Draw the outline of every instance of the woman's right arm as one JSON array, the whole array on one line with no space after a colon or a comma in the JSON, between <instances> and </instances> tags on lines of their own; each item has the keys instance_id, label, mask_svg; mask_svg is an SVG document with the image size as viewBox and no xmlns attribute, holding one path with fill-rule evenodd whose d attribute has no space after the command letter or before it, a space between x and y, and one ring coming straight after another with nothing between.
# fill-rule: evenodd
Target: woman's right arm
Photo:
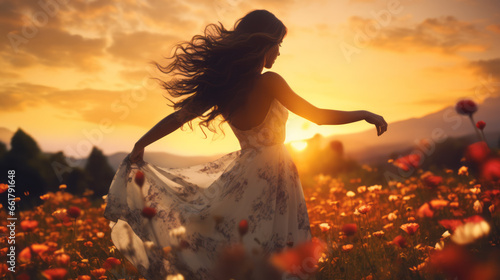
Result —
<instances>
[{"instance_id":1,"label":"woman's right arm","mask_svg":"<svg viewBox=\"0 0 500 280\"><path fill-rule=\"evenodd\" d=\"M274 72L265 72L264 80L265 88L269 89L269 93L273 95L276 99L288 109L294 113L311 121L319 125L334 125L345 124L363 120L375 125L377 129L377 135L379 136L387 130L387 124L383 118L383 117L364 110L354 111L341 111L337 110L321 109L311 104L294 92L280 75Z\"/></svg>"},{"instance_id":2,"label":"woman's right arm","mask_svg":"<svg viewBox=\"0 0 500 280\"><path fill-rule=\"evenodd\" d=\"M183 124L195 118L197 115L188 112L185 108L181 108L181 109L167 116L160 121L135 143L134 147L130 155L130 161L133 163L143 160L144 148L150 144L180 128Z\"/></svg>"}]
</instances>

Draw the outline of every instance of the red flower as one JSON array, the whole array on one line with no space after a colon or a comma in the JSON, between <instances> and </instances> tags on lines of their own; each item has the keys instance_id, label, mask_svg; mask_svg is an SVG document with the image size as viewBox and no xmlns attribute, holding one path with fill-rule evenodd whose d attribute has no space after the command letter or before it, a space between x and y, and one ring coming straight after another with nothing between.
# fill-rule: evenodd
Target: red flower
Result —
<instances>
[{"instance_id":1,"label":"red flower","mask_svg":"<svg viewBox=\"0 0 500 280\"><path fill-rule=\"evenodd\" d=\"M439 223L440 224L447 229L453 231L459 226L463 224L464 223L460 220L454 219L446 219L438 221Z\"/></svg>"},{"instance_id":2,"label":"red flower","mask_svg":"<svg viewBox=\"0 0 500 280\"><path fill-rule=\"evenodd\" d=\"M408 171L412 168L416 168L420 165L421 157L419 154L413 154L413 153L406 156L397 159L392 163L396 166L404 171Z\"/></svg>"},{"instance_id":3,"label":"red flower","mask_svg":"<svg viewBox=\"0 0 500 280\"><path fill-rule=\"evenodd\" d=\"M248 232L248 221L246 219L242 219L244 220L241 220L238 227L240 235L243 236Z\"/></svg>"},{"instance_id":4,"label":"red flower","mask_svg":"<svg viewBox=\"0 0 500 280\"><path fill-rule=\"evenodd\" d=\"M469 99L458 101L455 107L456 110L458 114L467 115L471 115L477 111L477 105L473 101Z\"/></svg>"},{"instance_id":5,"label":"red flower","mask_svg":"<svg viewBox=\"0 0 500 280\"><path fill-rule=\"evenodd\" d=\"M354 235L357 231L357 225L353 223L349 224L344 224L341 229L342 233L343 231L345 235L349 236Z\"/></svg>"},{"instance_id":6,"label":"red flower","mask_svg":"<svg viewBox=\"0 0 500 280\"><path fill-rule=\"evenodd\" d=\"M120 260L113 257L108 257L110 258L107 258L102 267L103 268L107 270L109 270L121 264L121 262Z\"/></svg>"},{"instance_id":7,"label":"red flower","mask_svg":"<svg viewBox=\"0 0 500 280\"><path fill-rule=\"evenodd\" d=\"M303 243L294 248L286 249L278 253L273 253L269 260L275 267L292 275L301 275L314 273L315 268L321 256L326 248L325 242L320 241L314 237L311 241Z\"/></svg>"},{"instance_id":8,"label":"red flower","mask_svg":"<svg viewBox=\"0 0 500 280\"><path fill-rule=\"evenodd\" d=\"M48 279L51 280L62 280L66 278L67 270L64 268L51 268L53 269L49 269L42 271L42 275Z\"/></svg>"},{"instance_id":9,"label":"red flower","mask_svg":"<svg viewBox=\"0 0 500 280\"><path fill-rule=\"evenodd\" d=\"M434 188L442 184L443 182L443 178L440 176L430 174L426 176L425 176L422 178L424 185L428 186L426 187Z\"/></svg>"},{"instance_id":10,"label":"red flower","mask_svg":"<svg viewBox=\"0 0 500 280\"><path fill-rule=\"evenodd\" d=\"M149 219L153 218L156 214L156 209L151 207L144 207L142 211L142 215L147 218Z\"/></svg>"},{"instance_id":11,"label":"red flower","mask_svg":"<svg viewBox=\"0 0 500 280\"><path fill-rule=\"evenodd\" d=\"M138 170L135 175L135 180L136 184L140 187L142 187L145 181L145 177L143 172L139 170Z\"/></svg>"},{"instance_id":12,"label":"red flower","mask_svg":"<svg viewBox=\"0 0 500 280\"><path fill-rule=\"evenodd\" d=\"M481 130L483 130L486 124L485 122L481 120L482 121L478 121L476 124L476 127L480 129Z\"/></svg>"},{"instance_id":13,"label":"red flower","mask_svg":"<svg viewBox=\"0 0 500 280\"><path fill-rule=\"evenodd\" d=\"M77 219L75 218L78 218L81 214L81 209L75 206L73 206L67 209L67 213L69 217Z\"/></svg>"},{"instance_id":14,"label":"red flower","mask_svg":"<svg viewBox=\"0 0 500 280\"><path fill-rule=\"evenodd\" d=\"M487 161L481 168L481 173L483 178L489 181L494 182L495 182L500 180L500 159L496 158Z\"/></svg>"},{"instance_id":15,"label":"red flower","mask_svg":"<svg viewBox=\"0 0 500 280\"><path fill-rule=\"evenodd\" d=\"M27 232L31 232L35 230L36 229L38 225L38 221L32 220L22 220L20 224L23 231Z\"/></svg>"},{"instance_id":16,"label":"red flower","mask_svg":"<svg viewBox=\"0 0 500 280\"><path fill-rule=\"evenodd\" d=\"M392 242L393 244L399 246L400 248L404 248L407 247L407 242L405 238L403 236L399 235L395 237Z\"/></svg>"},{"instance_id":17,"label":"red flower","mask_svg":"<svg viewBox=\"0 0 500 280\"><path fill-rule=\"evenodd\" d=\"M479 163L483 162L489 156L490 152L490 150L486 142L482 141L471 144L467 147L466 152L466 156L467 160Z\"/></svg>"}]
</instances>

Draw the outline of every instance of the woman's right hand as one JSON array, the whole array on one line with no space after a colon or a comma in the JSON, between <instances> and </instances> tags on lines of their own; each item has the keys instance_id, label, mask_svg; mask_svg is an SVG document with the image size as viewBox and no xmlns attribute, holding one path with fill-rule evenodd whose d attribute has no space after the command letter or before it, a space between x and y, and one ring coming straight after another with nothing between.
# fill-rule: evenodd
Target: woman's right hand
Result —
<instances>
[{"instance_id":1,"label":"woman's right hand","mask_svg":"<svg viewBox=\"0 0 500 280\"><path fill-rule=\"evenodd\" d=\"M131 163L136 163L142 161L143 161L144 152L144 148L139 146L135 145L131 153L130 154L129 159Z\"/></svg>"},{"instance_id":2,"label":"woman's right hand","mask_svg":"<svg viewBox=\"0 0 500 280\"><path fill-rule=\"evenodd\" d=\"M383 134L387 129L388 125L382 116L372 113L367 111L367 115L365 118L365 119L367 122L375 125L377 130L377 135L379 136Z\"/></svg>"}]
</instances>

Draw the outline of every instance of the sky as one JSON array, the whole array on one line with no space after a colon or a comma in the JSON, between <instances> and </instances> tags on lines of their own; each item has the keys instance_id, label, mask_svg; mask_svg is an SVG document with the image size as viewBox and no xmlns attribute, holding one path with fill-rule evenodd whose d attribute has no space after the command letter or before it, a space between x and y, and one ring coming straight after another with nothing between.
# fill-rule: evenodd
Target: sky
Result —
<instances>
[{"instance_id":1,"label":"sky","mask_svg":"<svg viewBox=\"0 0 500 280\"><path fill-rule=\"evenodd\" d=\"M500 76L500 3L496 0L352 0L338 1L316 0L216 0L212 1L148 0L1 0L0 6L0 126L15 132L19 127L36 139L43 151L51 152L62 151L68 156L87 157L94 144L108 155L117 152L130 152L135 142L161 119L173 112L166 99L168 95L151 77L168 78L155 71L149 62L156 61L165 66L174 45L202 32L207 24L220 22L230 30L235 21L254 9L268 9L284 22L288 29L278 58L271 70L281 74L295 92L318 107L339 110L367 110L383 116L389 124L396 121L420 117L454 104L462 98L470 98L479 103L488 97L498 95ZM224 126L225 135L205 136L195 124L195 131L179 130L148 146L145 151L162 151L184 155L209 155L230 152L240 148L228 125ZM317 133L327 136L373 129L376 142L375 128L365 122L334 126L319 126L291 113L287 125L287 141L310 138ZM488 90L477 90L483 84Z\"/></svg>"}]
</instances>

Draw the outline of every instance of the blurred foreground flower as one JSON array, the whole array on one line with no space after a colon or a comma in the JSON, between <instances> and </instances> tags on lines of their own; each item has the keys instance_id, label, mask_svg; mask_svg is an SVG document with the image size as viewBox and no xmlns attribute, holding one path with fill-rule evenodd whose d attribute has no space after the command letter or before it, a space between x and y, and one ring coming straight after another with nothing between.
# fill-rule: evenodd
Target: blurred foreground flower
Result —
<instances>
[{"instance_id":1,"label":"blurred foreground flower","mask_svg":"<svg viewBox=\"0 0 500 280\"><path fill-rule=\"evenodd\" d=\"M500 182L500 159L496 158L494 158L487 161L482 165L481 170L481 174L484 179L491 182Z\"/></svg>"},{"instance_id":2,"label":"blurred foreground flower","mask_svg":"<svg viewBox=\"0 0 500 280\"><path fill-rule=\"evenodd\" d=\"M488 146L485 141L481 141L469 145L466 150L465 155L467 160L477 163L481 163L487 159L490 153L490 150Z\"/></svg>"},{"instance_id":3,"label":"blurred foreground flower","mask_svg":"<svg viewBox=\"0 0 500 280\"><path fill-rule=\"evenodd\" d=\"M481 217L476 215L466 220L464 224L457 226L453 233L451 237L452 241L458 244L463 245L471 243L478 239L488 235L490 231L490 225Z\"/></svg>"},{"instance_id":4,"label":"blurred foreground flower","mask_svg":"<svg viewBox=\"0 0 500 280\"><path fill-rule=\"evenodd\" d=\"M270 258L270 262L278 269L291 275L311 275L316 271L318 262L323 253L326 249L326 244L318 239L313 237L312 241L306 242L299 245L297 247L286 249L281 252L273 254Z\"/></svg>"}]
</instances>

